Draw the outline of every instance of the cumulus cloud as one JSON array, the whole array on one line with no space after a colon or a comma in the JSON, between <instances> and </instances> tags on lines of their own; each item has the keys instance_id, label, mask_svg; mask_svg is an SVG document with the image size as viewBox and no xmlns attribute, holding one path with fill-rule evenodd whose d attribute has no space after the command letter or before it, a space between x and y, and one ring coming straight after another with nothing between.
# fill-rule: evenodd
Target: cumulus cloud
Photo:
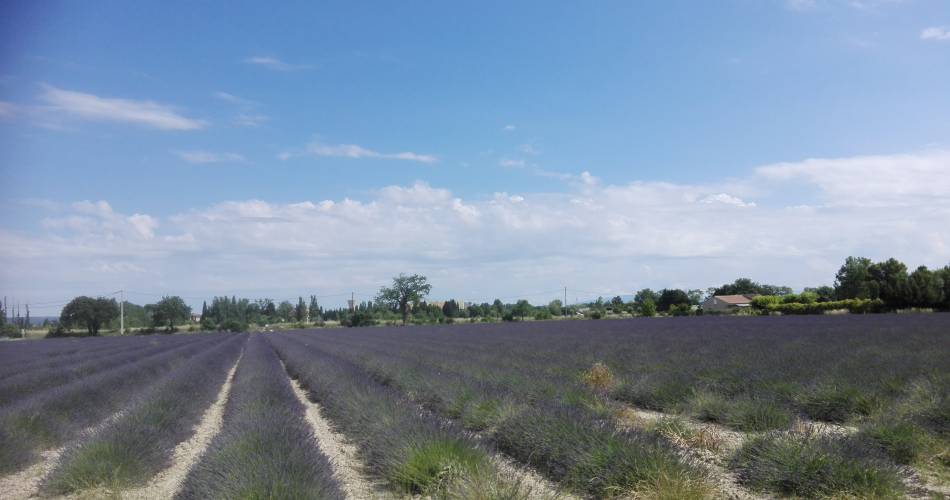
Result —
<instances>
[{"instance_id":1,"label":"cumulus cloud","mask_svg":"<svg viewBox=\"0 0 950 500\"><path fill-rule=\"evenodd\" d=\"M181 131L201 129L207 126L205 122L183 116L171 107L151 101L100 97L92 94L61 89L45 84L40 97L48 106L50 112L96 121L107 121L134 124L162 130L174 130Z\"/></svg>"},{"instance_id":2,"label":"cumulus cloud","mask_svg":"<svg viewBox=\"0 0 950 500\"><path fill-rule=\"evenodd\" d=\"M944 266L950 253L950 169L946 152L931 151L913 154L812 160L763 166L745 178L728 183L690 184L659 182L603 183L587 172L578 173L566 192L497 193L484 197L464 197L448 189L421 182L383 187L362 199L303 200L293 203L247 200L223 202L164 217L118 213L106 201L80 201L41 222L46 234L27 235L0 230L0 282L48 288L64 295L117 288L122 274L78 272L104 262L122 262L150 272L155 285L183 295L226 293L284 296L351 289L369 294L397 272L422 272L435 284L434 296L481 300L564 286L590 290L634 290L644 286L708 287L743 276L798 287L829 284L845 256L896 257L912 265ZM793 187L809 192L819 203L786 205L783 190Z\"/></svg>"},{"instance_id":3,"label":"cumulus cloud","mask_svg":"<svg viewBox=\"0 0 950 500\"><path fill-rule=\"evenodd\" d=\"M764 179L782 183L797 181L817 187L828 203L853 205L918 204L926 200L940 199L946 200L950 191L950 151L937 151L911 154L864 156L833 159L809 159L799 162L774 164L757 168L756 173Z\"/></svg>"},{"instance_id":4,"label":"cumulus cloud","mask_svg":"<svg viewBox=\"0 0 950 500\"><path fill-rule=\"evenodd\" d=\"M411 161L429 164L436 163L439 159L433 155L410 152L383 153L354 144L345 144L331 145L315 142L310 144L301 152L285 152L278 155L278 159L285 160L296 157L304 156L327 157L336 157L356 159L374 159Z\"/></svg>"},{"instance_id":5,"label":"cumulus cloud","mask_svg":"<svg viewBox=\"0 0 950 500\"><path fill-rule=\"evenodd\" d=\"M946 27L929 27L921 31L920 37L922 40L943 41L950 41L950 28Z\"/></svg>"},{"instance_id":6,"label":"cumulus cloud","mask_svg":"<svg viewBox=\"0 0 950 500\"><path fill-rule=\"evenodd\" d=\"M244 59L244 63L254 65L272 70L285 72L305 69L309 69L310 65L295 64L291 64L274 57L264 56L255 56Z\"/></svg>"},{"instance_id":7,"label":"cumulus cloud","mask_svg":"<svg viewBox=\"0 0 950 500\"><path fill-rule=\"evenodd\" d=\"M196 164L227 163L244 162L245 158L241 154L225 152L219 153L197 150L195 151L179 151L174 153L181 159L189 163Z\"/></svg>"}]
</instances>

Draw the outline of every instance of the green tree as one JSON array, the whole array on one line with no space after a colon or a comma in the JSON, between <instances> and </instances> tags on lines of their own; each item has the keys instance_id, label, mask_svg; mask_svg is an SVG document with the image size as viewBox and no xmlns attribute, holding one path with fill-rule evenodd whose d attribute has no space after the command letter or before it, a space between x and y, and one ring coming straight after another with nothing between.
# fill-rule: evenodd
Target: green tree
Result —
<instances>
[{"instance_id":1,"label":"green tree","mask_svg":"<svg viewBox=\"0 0 950 500\"><path fill-rule=\"evenodd\" d=\"M512 314L519 316L522 320L531 312L532 308L531 304L525 299L519 299L516 303L512 310Z\"/></svg>"},{"instance_id":2,"label":"green tree","mask_svg":"<svg viewBox=\"0 0 950 500\"><path fill-rule=\"evenodd\" d=\"M431 290L431 285L427 283L427 278L423 276L415 274L407 276L401 273L399 276L393 278L393 283L391 287L385 287L381 288L377 296L376 300L400 312L402 317L403 324L407 323L409 312L409 305L421 301Z\"/></svg>"},{"instance_id":3,"label":"green tree","mask_svg":"<svg viewBox=\"0 0 950 500\"><path fill-rule=\"evenodd\" d=\"M454 299L444 302L442 309L444 316L450 318L454 318L458 316L460 310L457 303Z\"/></svg>"},{"instance_id":4,"label":"green tree","mask_svg":"<svg viewBox=\"0 0 950 500\"><path fill-rule=\"evenodd\" d=\"M908 304L917 307L939 307L943 292L944 285L940 275L931 271L925 266L920 266L914 272L910 274L908 281Z\"/></svg>"},{"instance_id":5,"label":"green tree","mask_svg":"<svg viewBox=\"0 0 950 500\"><path fill-rule=\"evenodd\" d=\"M835 300L835 291L833 287L827 286L821 286L813 288L805 288L803 292L810 292L814 293L817 297L817 302L827 302Z\"/></svg>"},{"instance_id":6,"label":"green tree","mask_svg":"<svg viewBox=\"0 0 950 500\"><path fill-rule=\"evenodd\" d=\"M561 299L556 299L551 301L548 305L548 310L552 316L561 316L563 312L563 305Z\"/></svg>"},{"instance_id":7,"label":"green tree","mask_svg":"<svg viewBox=\"0 0 950 500\"><path fill-rule=\"evenodd\" d=\"M657 310L663 312L669 311L672 306L683 304L689 306L690 302L689 297L685 291L678 289L662 289L656 302Z\"/></svg>"},{"instance_id":8,"label":"green tree","mask_svg":"<svg viewBox=\"0 0 950 500\"><path fill-rule=\"evenodd\" d=\"M651 317L656 316L656 306L653 300L648 298L641 303L639 307L639 311L642 316Z\"/></svg>"},{"instance_id":9,"label":"green tree","mask_svg":"<svg viewBox=\"0 0 950 500\"><path fill-rule=\"evenodd\" d=\"M308 320L314 322L318 322L322 320L322 312L320 307L316 296L311 295L308 310Z\"/></svg>"},{"instance_id":10,"label":"green tree","mask_svg":"<svg viewBox=\"0 0 950 500\"><path fill-rule=\"evenodd\" d=\"M118 317L119 313L118 303L113 299L108 299L103 297L95 298L81 296L75 298L66 305L61 312L60 323L68 328L74 325L80 325L86 328L89 336L96 336L103 325Z\"/></svg>"},{"instance_id":11,"label":"green tree","mask_svg":"<svg viewBox=\"0 0 950 500\"><path fill-rule=\"evenodd\" d=\"M298 302L294 310L294 315L297 322L303 322L307 317L307 307L302 297L298 297Z\"/></svg>"},{"instance_id":12,"label":"green tree","mask_svg":"<svg viewBox=\"0 0 950 500\"><path fill-rule=\"evenodd\" d=\"M168 331L175 331L175 323L184 323L190 319L191 309L180 296L165 296L156 304L146 306L146 309L151 311L153 326L165 326Z\"/></svg>"},{"instance_id":13,"label":"green tree","mask_svg":"<svg viewBox=\"0 0 950 500\"><path fill-rule=\"evenodd\" d=\"M291 321L294 317L294 306L288 301L282 301L277 307L277 317L280 322L287 322Z\"/></svg>"},{"instance_id":14,"label":"green tree","mask_svg":"<svg viewBox=\"0 0 950 500\"><path fill-rule=\"evenodd\" d=\"M869 269L872 263L869 258L849 256L836 275L834 287L836 298L840 300L856 298L866 299L871 298L871 290Z\"/></svg>"},{"instance_id":15,"label":"green tree","mask_svg":"<svg viewBox=\"0 0 950 500\"><path fill-rule=\"evenodd\" d=\"M794 292L790 287L784 286L761 284L748 278L738 278L733 283L723 285L710 291L710 295L786 295Z\"/></svg>"},{"instance_id":16,"label":"green tree","mask_svg":"<svg viewBox=\"0 0 950 500\"><path fill-rule=\"evenodd\" d=\"M907 306L909 297L907 266L893 258L886 261L868 266L869 288L869 298L880 298L888 308L895 309Z\"/></svg>"},{"instance_id":17,"label":"green tree","mask_svg":"<svg viewBox=\"0 0 950 500\"><path fill-rule=\"evenodd\" d=\"M642 313L643 304L647 301L651 302L655 305L658 298L657 293L652 290L648 288L644 288L637 292L634 297L634 307L636 311Z\"/></svg>"}]
</instances>

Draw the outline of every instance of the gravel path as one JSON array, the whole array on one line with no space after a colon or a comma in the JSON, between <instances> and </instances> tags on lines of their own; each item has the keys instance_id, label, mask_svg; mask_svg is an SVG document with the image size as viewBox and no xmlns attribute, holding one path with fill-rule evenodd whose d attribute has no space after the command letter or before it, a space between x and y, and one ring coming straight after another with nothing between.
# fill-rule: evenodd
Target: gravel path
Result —
<instances>
[{"instance_id":1,"label":"gravel path","mask_svg":"<svg viewBox=\"0 0 950 500\"><path fill-rule=\"evenodd\" d=\"M306 393L297 380L291 379L291 385L298 399L304 406L306 410L306 419L313 431L316 443L319 449L330 461L333 467L334 475L339 482L341 489L347 498L356 500L367 499L386 499L394 497L383 492L379 486L364 475L362 471L362 465L357 458L357 450L352 444L348 443L343 435L333 430L330 424L322 415L322 411L319 405L309 400Z\"/></svg>"},{"instance_id":2,"label":"gravel path","mask_svg":"<svg viewBox=\"0 0 950 500\"><path fill-rule=\"evenodd\" d=\"M197 462L223 426L223 414L230 392L237 367L243 357L243 352L231 369L214 402L204 413L191 438L177 445L173 453L173 464L157 474L143 487L126 490L122 492L122 499L147 500L165 498L172 498L176 493L192 468Z\"/></svg>"}]
</instances>

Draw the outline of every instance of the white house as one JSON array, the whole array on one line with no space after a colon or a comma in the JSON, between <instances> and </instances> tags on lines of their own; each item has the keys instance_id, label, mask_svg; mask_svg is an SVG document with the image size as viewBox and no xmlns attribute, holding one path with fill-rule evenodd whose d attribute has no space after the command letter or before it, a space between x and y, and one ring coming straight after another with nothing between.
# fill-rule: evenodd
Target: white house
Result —
<instances>
[{"instance_id":1,"label":"white house","mask_svg":"<svg viewBox=\"0 0 950 500\"><path fill-rule=\"evenodd\" d=\"M702 305L704 311L709 312L734 312L741 309L751 308L752 299L756 296L753 294L747 295L726 295L712 296L706 299Z\"/></svg>"}]
</instances>

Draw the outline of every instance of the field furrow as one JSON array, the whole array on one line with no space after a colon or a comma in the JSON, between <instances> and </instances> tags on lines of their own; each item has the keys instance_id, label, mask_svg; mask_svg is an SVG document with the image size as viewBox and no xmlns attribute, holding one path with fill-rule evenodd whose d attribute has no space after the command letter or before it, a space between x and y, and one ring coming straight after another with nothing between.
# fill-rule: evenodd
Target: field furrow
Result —
<instances>
[{"instance_id":1,"label":"field furrow","mask_svg":"<svg viewBox=\"0 0 950 500\"><path fill-rule=\"evenodd\" d=\"M164 374L146 391L137 396L121 417L91 436L68 447L57 466L44 481L44 491L49 494L67 494L93 489L115 492L143 483L161 470L173 464L175 446L193 436L195 426L206 408L211 405L241 349L245 339L241 336L236 336L209 347L172 372Z\"/></svg>"},{"instance_id":2,"label":"field furrow","mask_svg":"<svg viewBox=\"0 0 950 500\"><path fill-rule=\"evenodd\" d=\"M377 383L357 366L306 346L286 336L273 336L268 339L276 348L291 375L299 380L311 399L319 403L334 426L354 444L369 476L386 483L395 495L415 494L446 498L461 498L505 496L512 498L526 498L540 493L528 491L529 485L498 469L492 461L491 454L456 426L449 426L421 411L395 391Z\"/></svg>"},{"instance_id":3,"label":"field furrow","mask_svg":"<svg viewBox=\"0 0 950 500\"><path fill-rule=\"evenodd\" d=\"M83 429L96 425L104 418L120 410L163 374L183 365L190 358L201 353L209 346L226 341L229 337L222 335L210 335L195 342L184 345L137 363L129 364L116 369L98 373L55 388L0 409L0 437L5 445L0 448L0 473L10 473L35 461L40 451L59 447L77 437Z\"/></svg>"},{"instance_id":4,"label":"field furrow","mask_svg":"<svg viewBox=\"0 0 950 500\"><path fill-rule=\"evenodd\" d=\"M316 448L313 435L304 417L304 408L297 400L290 383L274 351L260 335L252 335L235 374L230 396L226 405L221 430L214 438L201 458L190 471L176 497L183 499L272 498L319 499L343 498L328 459Z\"/></svg>"}]
</instances>

